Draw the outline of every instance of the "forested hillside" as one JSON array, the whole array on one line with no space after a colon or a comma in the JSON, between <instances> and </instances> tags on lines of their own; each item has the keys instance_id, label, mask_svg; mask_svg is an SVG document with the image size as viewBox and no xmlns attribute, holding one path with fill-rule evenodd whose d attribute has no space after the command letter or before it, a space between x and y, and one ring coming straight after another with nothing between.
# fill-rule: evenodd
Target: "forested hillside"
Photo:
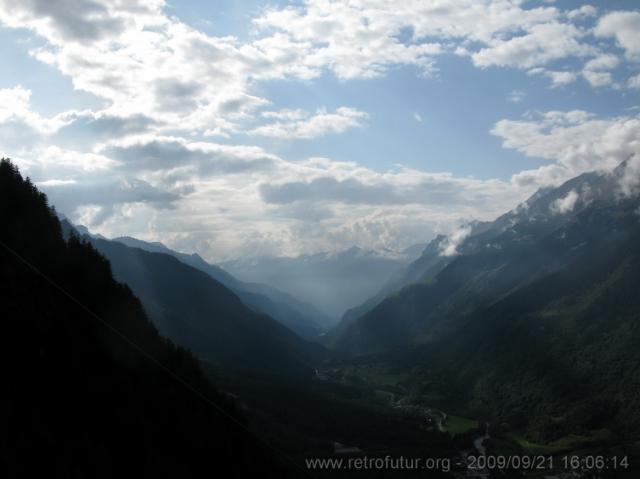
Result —
<instances>
[{"instance_id":1,"label":"forested hillside","mask_svg":"<svg viewBox=\"0 0 640 479\"><path fill-rule=\"evenodd\" d=\"M245 477L252 474L280 476L275 458L242 427L243 420L234 404L209 385L192 354L160 337L129 287L114 281L108 261L89 244L74 238L64 241L58 220L47 204L46 197L6 159L0 163L0 296L2 305L1 368L4 388L0 413L1 468L3 477L37 477L37 472L48 477L212 477L222 470L230 477Z\"/></svg>"}]
</instances>

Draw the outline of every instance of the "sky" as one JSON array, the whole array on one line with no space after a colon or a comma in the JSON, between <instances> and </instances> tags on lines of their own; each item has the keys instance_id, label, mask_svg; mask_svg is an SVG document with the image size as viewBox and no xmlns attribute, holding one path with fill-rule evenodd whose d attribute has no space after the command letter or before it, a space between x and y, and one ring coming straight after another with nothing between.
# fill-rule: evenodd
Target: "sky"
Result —
<instances>
[{"instance_id":1,"label":"sky","mask_svg":"<svg viewBox=\"0 0 640 479\"><path fill-rule=\"evenodd\" d=\"M398 250L456 230L471 219L490 220L519 204L539 188L558 184L585 171L610 169L640 150L640 10L636 1L408 0L205 1L201 0L0 0L0 155L11 159L42 189L59 212L107 237L126 235L164 243L180 251L197 252L210 261L265 255L287 256L357 247Z\"/></svg>"}]
</instances>

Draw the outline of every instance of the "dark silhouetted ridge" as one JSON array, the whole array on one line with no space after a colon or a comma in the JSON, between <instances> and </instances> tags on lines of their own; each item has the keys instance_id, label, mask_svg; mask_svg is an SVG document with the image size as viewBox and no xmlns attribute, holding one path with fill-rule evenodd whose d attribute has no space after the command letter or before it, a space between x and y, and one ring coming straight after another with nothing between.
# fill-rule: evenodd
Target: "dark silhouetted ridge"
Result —
<instances>
[{"instance_id":1,"label":"dark silhouetted ridge","mask_svg":"<svg viewBox=\"0 0 640 479\"><path fill-rule=\"evenodd\" d=\"M64 241L56 214L48 207L46 197L7 160L0 162L0 292L2 326L0 359L3 393L0 402L0 477L259 477L279 475L272 455L243 428L236 424L243 422L234 405L207 382L196 361L189 352L160 337L146 316L141 304L128 287L113 280L109 262L89 244L75 237ZM87 309L124 335L188 384L188 388L142 354L90 314ZM74 298L68 297L41 275L48 278ZM16 254L23 258L41 273L26 265ZM201 392L205 400L189 388Z\"/></svg>"}]
</instances>

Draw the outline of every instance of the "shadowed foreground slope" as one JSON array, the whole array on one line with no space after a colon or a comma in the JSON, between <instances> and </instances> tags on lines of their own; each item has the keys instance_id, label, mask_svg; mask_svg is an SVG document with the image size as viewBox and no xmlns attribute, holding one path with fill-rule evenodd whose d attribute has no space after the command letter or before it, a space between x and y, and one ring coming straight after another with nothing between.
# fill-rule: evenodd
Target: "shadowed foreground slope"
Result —
<instances>
[{"instance_id":1,"label":"shadowed foreground slope","mask_svg":"<svg viewBox=\"0 0 640 479\"><path fill-rule=\"evenodd\" d=\"M159 336L147 319L139 301L127 287L114 281L108 262L89 245L72 238L68 243L63 239L59 222L47 205L46 198L7 161L3 160L0 166L0 289L2 324L0 372L4 385L0 411L0 476L19 477L41 472L48 477L148 477L213 477L223 469L227 477L275 476L276 466L271 456L236 421L243 422L233 406L208 384L192 356ZM92 311L187 383L186 387L91 315L84 307ZM81 306L8 251L9 247L79 301Z\"/></svg>"}]
</instances>

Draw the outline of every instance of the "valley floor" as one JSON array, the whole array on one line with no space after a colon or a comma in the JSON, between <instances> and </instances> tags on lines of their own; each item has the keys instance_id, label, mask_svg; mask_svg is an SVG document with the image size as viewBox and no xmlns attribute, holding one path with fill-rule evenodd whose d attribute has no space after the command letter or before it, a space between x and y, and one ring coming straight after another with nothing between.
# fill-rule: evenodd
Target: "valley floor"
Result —
<instances>
[{"instance_id":1,"label":"valley floor","mask_svg":"<svg viewBox=\"0 0 640 479\"><path fill-rule=\"evenodd\" d=\"M490 424L486 417L470 417L463 405L448 401L445 391L436 384L418 394L410 385L414 379L404 374L397 374L386 364L357 362L328 364L316 370L315 377L304 379L262 374L246 371L225 372L208 364L208 372L215 382L234 394L242 401L244 412L264 438L303 466L308 458L379 458L392 457L446 459L448 470L430 471L431 477L479 477L634 477L633 464L640 465L640 443L625 441L607 429L591 431L587 434L572 434L546 444L537 443L528 439L523 431L509 430L500 425ZM582 459L596 457L626 459L614 470L603 470L594 475L592 470L581 463L571 462L573 457ZM415 471L376 471L376 476L370 476L358 471L339 470L341 477L411 477ZM313 470L310 477L334 477L339 472ZM505 463L510 460L500 458L516 458L517 469L509 470Z\"/></svg>"}]
</instances>

